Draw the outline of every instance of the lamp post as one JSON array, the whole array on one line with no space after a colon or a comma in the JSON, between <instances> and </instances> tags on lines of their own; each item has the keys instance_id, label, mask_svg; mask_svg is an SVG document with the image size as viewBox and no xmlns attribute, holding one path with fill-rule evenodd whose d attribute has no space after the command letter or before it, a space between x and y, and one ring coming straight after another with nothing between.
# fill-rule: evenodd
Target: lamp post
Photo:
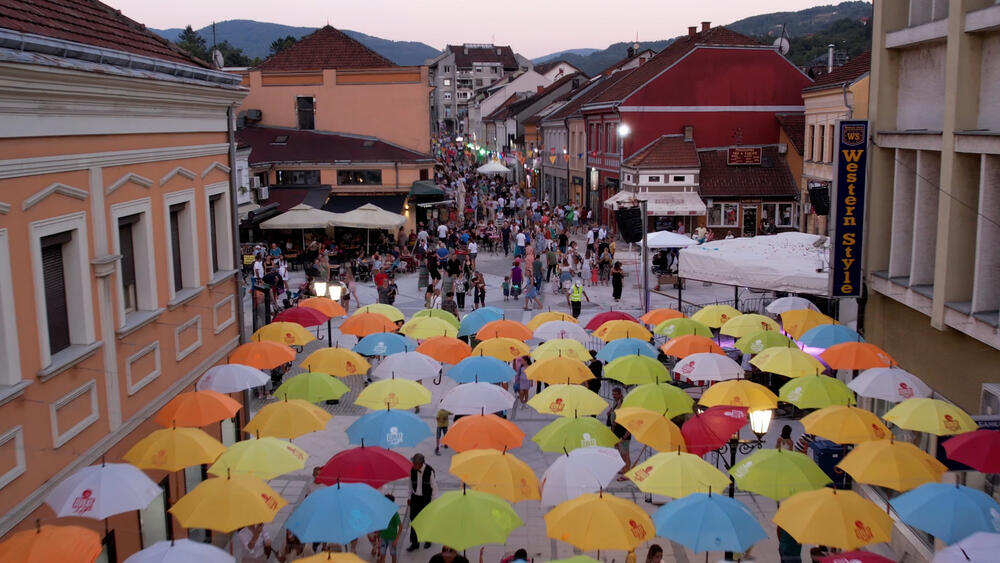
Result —
<instances>
[{"instance_id":1,"label":"lamp post","mask_svg":"<svg viewBox=\"0 0 1000 563\"><path fill-rule=\"evenodd\" d=\"M756 440L744 440L739 438L739 433L734 433L729 441L716 451L728 472L736 463L736 457L737 453L745 455L763 447L763 438L767 433L772 419L773 411L768 409L765 410L757 410L749 412L751 431L756 435ZM735 478L730 474L730 485L728 491L728 497L733 498L735 494ZM732 560L733 552L725 552L725 559L728 561ZM728 459L724 457L728 452Z\"/></svg>"}]
</instances>

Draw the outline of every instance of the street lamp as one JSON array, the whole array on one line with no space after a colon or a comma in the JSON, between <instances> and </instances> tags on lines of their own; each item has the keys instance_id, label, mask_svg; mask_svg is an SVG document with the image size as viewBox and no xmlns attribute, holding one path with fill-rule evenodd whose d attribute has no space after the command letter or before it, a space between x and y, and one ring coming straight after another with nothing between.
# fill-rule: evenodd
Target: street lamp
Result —
<instances>
[{"instance_id":1,"label":"street lamp","mask_svg":"<svg viewBox=\"0 0 1000 563\"><path fill-rule=\"evenodd\" d=\"M625 137L629 135L631 130L628 124L622 122L617 129L619 137Z\"/></svg>"},{"instance_id":2,"label":"street lamp","mask_svg":"<svg viewBox=\"0 0 1000 563\"><path fill-rule=\"evenodd\" d=\"M728 471L736 464L737 452L745 455L763 447L763 438L767 433L772 419L773 411L769 409L749 411L750 426L752 431L756 436L756 440L743 440L739 438L739 432L734 433L728 442L716 451ZM735 478L730 476L731 481L728 491L728 496L733 499L735 492ZM724 557L727 561L732 560L732 552L726 552ZM728 453L728 461L723 455Z\"/></svg>"},{"instance_id":3,"label":"street lamp","mask_svg":"<svg viewBox=\"0 0 1000 563\"><path fill-rule=\"evenodd\" d=\"M325 296L327 294L328 282L324 281L317 281L319 280L313 282L312 287L314 295L321 297Z\"/></svg>"},{"instance_id":4,"label":"street lamp","mask_svg":"<svg viewBox=\"0 0 1000 563\"><path fill-rule=\"evenodd\" d=\"M763 443L763 436L767 434L772 419L773 411L769 409L764 410L749 411L750 424L751 429L757 437L757 442L761 444Z\"/></svg>"}]
</instances>

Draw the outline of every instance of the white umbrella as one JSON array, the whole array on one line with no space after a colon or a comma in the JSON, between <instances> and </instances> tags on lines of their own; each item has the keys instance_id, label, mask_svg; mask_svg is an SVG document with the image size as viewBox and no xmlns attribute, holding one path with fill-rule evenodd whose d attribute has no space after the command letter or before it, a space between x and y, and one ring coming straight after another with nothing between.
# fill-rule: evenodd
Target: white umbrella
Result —
<instances>
[{"instance_id":1,"label":"white umbrella","mask_svg":"<svg viewBox=\"0 0 1000 563\"><path fill-rule=\"evenodd\" d=\"M278 230L285 229L325 229L333 220L337 218L338 214L315 208L305 204L300 204L277 216L260 223L260 229L274 229Z\"/></svg>"},{"instance_id":2,"label":"white umbrella","mask_svg":"<svg viewBox=\"0 0 1000 563\"><path fill-rule=\"evenodd\" d=\"M366 229L366 251L369 242L371 229L394 229L406 223L406 217L402 215L388 211L369 203L348 212L335 214L335 218L330 222L335 226Z\"/></svg>"},{"instance_id":3,"label":"white umbrella","mask_svg":"<svg viewBox=\"0 0 1000 563\"><path fill-rule=\"evenodd\" d=\"M590 335L579 324L567 321L549 321L539 326L533 333L533 338L545 341L556 339L571 339L576 340L589 341Z\"/></svg>"},{"instance_id":4,"label":"white umbrella","mask_svg":"<svg viewBox=\"0 0 1000 563\"><path fill-rule=\"evenodd\" d=\"M727 356L713 353L694 353L681 360L676 364L673 372L676 378L694 381L721 381L742 378L744 371L740 364Z\"/></svg>"},{"instance_id":5,"label":"white umbrella","mask_svg":"<svg viewBox=\"0 0 1000 563\"><path fill-rule=\"evenodd\" d=\"M916 376L900 368L887 368L881 367L864 370L857 378L848 383L848 387L855 391L859 396L880 399L895 403L914 397L923 398L931 397L933 393L932 389Z\"/></svg>"},{"instance_id":6,"label":"white umbrella","mask_svg":"<svg viewBox=\"0 0 1000 563\"><path fill-rule=\"evenodd\" d=\"M442 367L440 363L432 358L422 353L413 351L394 354L385 357L374 369L372 373L374 377L387 379L392 378L405 379L418 381L424 379L433 379L440 374Z\"/></svg>"},{"instance_id":7,"label":"white umbrella","mask_svg":"<svg viewBox=\"0 0 1000 563\"><path fill-rule=\"evenodd\" d=\"M608 485L625 465L617 449L597 446L589 446L575 449L564 455L560 455L544 473L541 480L541 506L546 507L554 506L583 494L597 492Z\"/></svg>"},{"instance_id":8,"label":"white umbrella","mask_svg":"<svg viewBox=\"0 0 1000 563\"><path fill-rule=\"evenodd\" d=\"M937 552L934 557L933 563L984 563L997 561L1000 550L1000 534L985 532L977 532Z\"/></svg>"},{"instance_id":9,"label":"white umbrella","mask_svg":"<svg viewBox=\"0 0 1000 563\"><path fill-rule=\"evenodd\" d=\"M795 296L787 296L775 300L765 307L766 311L772 314L777 315L787 311L794 310L809 309L819 311L818 307L810 301L804 298Z\"/></svg>"},{"instance_id":10,"label":"white umbrella","mask_svg":"<svg viewBox=\"0 0 1000 563\"><path fill-rule=\"evenodd\" d=\"M697 244L697 242L688 236L670 231L659 231L647 234L646 241L650 249L669 248L681 248Z\"/></svg>"},{"instance_id":11,"label":"white umbrella","mask_svg":"<svg viewBox=\"0 0 1000 563\"><path fill-rule=\"evenodd\" d=\"M162 493L162 489L153 482L144 472L132 465L125 463L112 463L85 467L58 484L46 498L45 502L61 517L66 516L84 517L101 520L120 513L140 510L146 508L152 500Z\"/></svg>"},{"instance_id":12,"label":"white umbrella","mask_svg":"<svg viewBox=\"0 0 1000 563\"><path fill-rule=\"evenodd\" d=\"M510 173L510 170L498 161L494 160L486 164L477 168L477 172L484 175L495 174L505 174Z\"/></svg>"},{"instance_id":13,"label":"white umbrella","mask_svg":"<svg viewBox=\"0 0 1000 563\"><path fill-rule=\"evenodd\" d=\"M211 367L196 383L195 390L213 390L225 394L237 392L264 385L271 380L269 376L260 370L249 366L238 364L224 364Z\"/></svg>"},{"instance_id":14,"label":"white umbrella","mask_svg":"<svg viewBox=\"0 0 1000 563\"><path fill-rule=\"evenodd\" d=\"M444 394L441 400L440 408L459 415L469 415L485 413L494 413L512 408L515 399L512 394L501 387L490 383L477 383L459 384Z\"/></svg>"},{"instance_id":15,"label":"white umbrella","mask_svg":"<svg viewBox=\"0 0 1000 563\"><path fill-rule=\"evenodd\" d=\"M127 558L124 563L188 563L192 562L205 563L235 563L235 558L223 550L213 545L192 541L187 539L159 541L147 548L137 552Z\"/></svg>"}]
</instances>

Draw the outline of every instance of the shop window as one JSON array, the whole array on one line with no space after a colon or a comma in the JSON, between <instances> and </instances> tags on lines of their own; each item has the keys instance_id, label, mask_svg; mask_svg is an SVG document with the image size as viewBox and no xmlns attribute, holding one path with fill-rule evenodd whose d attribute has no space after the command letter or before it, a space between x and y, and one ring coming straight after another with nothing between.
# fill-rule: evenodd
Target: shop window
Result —
<instances>
[{"instance_id":1,"label":"shop window","mask_svg":"<svg viewBox=\"0 0 1000 563\"><path fill-rule=\"evenodd\" d=\"M311 130L315 128L315 99L310 96L301 96L296 98L296 106L298 122L298 128L304 130Z\"/></svg>"},{"instance_id":2,"label":"shop window","mask_svg":"<svg viewBox=\"0 0 1000 563\"><path fill-rule=\"evenodd\" d=\"M338 185L382 185L382 174L381 170L337 170L337 179Z\"/></svg>"},{"instance_id":3,"label":"shop window","mask_svg":"<svg viewBox=\"0 0 1000 563\"><path fill-rule=\"evenodd\" d=\"M762 218L767 220L777 227L790 227L794 226L794 204L790 203L769 203L761 205L763 213Z\"/></svg>"},{"instance_id":4,"label":"shop window","mask_svg":"<svg viewBox=\"0 0 1000 563\"><path fill-rule=\"evenodd\" d=\"M279 185L311 185L315 186L320 184L320 170L278 170L276 173L276 183Z\"/></svg>"},{"instance_id":5,"label":"shop window","mask_svg":"<svg viewBox=\"0 0 1000 563\"><path fill-rule=\"evenodd\" d=\"M735 203L717 203L709 206L707 222L710 227L737 227L739 223L739 205Z\"/></svg>"}]
</instances>

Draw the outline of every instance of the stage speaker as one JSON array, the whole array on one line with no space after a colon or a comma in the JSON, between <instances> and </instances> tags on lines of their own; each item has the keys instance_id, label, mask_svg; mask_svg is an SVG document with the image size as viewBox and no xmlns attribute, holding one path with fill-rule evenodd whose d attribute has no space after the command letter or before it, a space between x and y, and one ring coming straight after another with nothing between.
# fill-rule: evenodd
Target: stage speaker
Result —
<instances>
[{"instance_id":1,"label":"stage speaker","mask_svg":"<svg viewBox=\"0 0 1000 563\"><path fill-rule=\"evenodd\" d=\"M642 239L643 222L644 218L640 207L633 207L629 208L623 208L616 211L616 219L619 229L624 241L630 243L640 242Z\"/></svg>"},{"instance_id":2,"label":"stage speaker","mask_svg":"<svg viewBox=\"0 0 1000 563\"><path fill-rule=\"evenodd\" d=\"M815 214L821 216L827 216L830 212L830 198L829 187L824 184L819 186L810 186L808 190L810 202Z\"/></svg>"}]
</instances>

